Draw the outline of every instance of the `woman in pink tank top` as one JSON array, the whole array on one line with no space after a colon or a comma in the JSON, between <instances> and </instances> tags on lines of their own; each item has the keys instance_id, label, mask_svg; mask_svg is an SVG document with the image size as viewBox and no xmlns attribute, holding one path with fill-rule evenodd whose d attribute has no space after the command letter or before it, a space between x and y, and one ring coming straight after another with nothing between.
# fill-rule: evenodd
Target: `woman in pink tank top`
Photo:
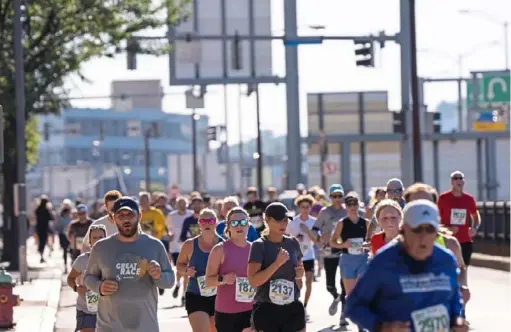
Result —
<instances>
[{"instance_id":1,"label":"woman in pink tank top","mask_svg":"<svg viewBox=\"0 0 511 332\"><path fill-rule=\"evenodd\" d=\"M250 322L253 300L255 293L255 289L250 286L247 276L247 266L251 243L247 241L247 237L249 222L249 216L247 212L240 207L236 207L228 211L225 222L225 235L228 240L218 244L213 248L210 254L206 271L206 287L217 287L217 294L215 302L215 325L218 332L245 332L250 331Z\"/></svg>"}]
</instances>

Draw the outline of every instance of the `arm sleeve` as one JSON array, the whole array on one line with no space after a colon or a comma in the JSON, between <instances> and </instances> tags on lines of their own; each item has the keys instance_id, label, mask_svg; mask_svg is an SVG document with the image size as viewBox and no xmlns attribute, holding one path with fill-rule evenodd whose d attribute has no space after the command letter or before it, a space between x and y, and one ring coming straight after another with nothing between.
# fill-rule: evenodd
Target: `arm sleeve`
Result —
<instances>
[{"instance_id":1,"label":"arm sleeve","mask_svg":"<svg viewBox=\"0 0 511 332\"><path fill-rule=\"evenodd\" d=\"M175 274L171 266L168 255L162 243L158 240L157 247L158 252L159 250L158 257L158 262L161 268L161 274L160 279L154 280L157 287L161 289L165 289L174 287L175 281Z\"/></svg>"},{"instance_id":2,"label":"arm sleeve","mask_svg":"<svg viewBox=\"0 0 511 332\"><path fill-rule=\"evenodd\" d=\"M472 197L470 197L471 200L469 209L469 213L472 215L476 213L477 211L477 207L475 199Z\"/></svg>"},{"instance_id":3,"label":"arm sleeve","mask_svg":"<svg viewBox=\"0 0 511 332\"><path fill-rule=\"evenodd\" d=\"M379 286L379 280L381 280L382 276L376 268L375 259L369 263L368 270L361 276L352 292L346 300L346 304L345 315L357 325L365 329L372 331L374 327L379 321L377 316L371 311L370 307L373 300L376 296Z\"/></svg>"},{"instance_id":4,"label":"arm sleeve","mask_svg":"<svg viewBox=\"0 0 511 332\"><path fill-rule=\"evenodd\" d=\"M74 262L72 264L72 269L76 270L77 272L81 273L85 272L83 270L83 263L82 261L85 257L83 254L79 256L78 256Z\"/></svg>"},{"instance_id":5,"label":"arm sleeve","mask_svg":"<svg viewBox=\"0 0 511 332\"><path fill-rule=\"evenodd\" d=\"M258 241L254 242L253 242L250 250L249 257L249 263L258 263L262 264L264 255L262 242Z\"/></svg>"},{"instance_id":6,"label":"arm sleeve","mask_svg":"<svg viewBox=\"0 0 511 332\"><path fill-rule=\"evenodd\" d=\"M87 288L100 295L100 286L102 282L101 275L101 271L99 263L100 259L100 255L97 244L92 249L90 253L89 259L85 275L84 282Z\"/></svg>"}]
</instances>

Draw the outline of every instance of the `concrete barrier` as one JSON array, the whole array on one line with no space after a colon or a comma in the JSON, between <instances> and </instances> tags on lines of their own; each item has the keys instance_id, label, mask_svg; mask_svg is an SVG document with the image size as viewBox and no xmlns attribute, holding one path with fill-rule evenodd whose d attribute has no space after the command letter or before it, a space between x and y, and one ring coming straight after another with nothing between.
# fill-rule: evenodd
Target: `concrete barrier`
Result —
<instances>
[{"instance_id":1,"label":"concrete barrier","mask_svg":"<svg viewBox=\"0 0 511 332\"><path fill-rule=\"evenodd\" d=\"M510 272L511 270L511 259L508 257L498 256L494 256L477 253L473 253L471 260L471 265L475 266Z\"/></svg>"}]
</instances>

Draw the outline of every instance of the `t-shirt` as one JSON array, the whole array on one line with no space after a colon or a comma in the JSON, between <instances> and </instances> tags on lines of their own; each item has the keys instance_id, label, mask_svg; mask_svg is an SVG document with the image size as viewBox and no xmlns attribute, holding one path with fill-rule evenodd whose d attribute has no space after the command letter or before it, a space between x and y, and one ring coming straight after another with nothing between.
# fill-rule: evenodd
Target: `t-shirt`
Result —
<instances>
[{"instance_id":1,"label":"t-shirt","mask_svg":"<svg viewBox=\"0 0 511 332\"><path fill-rule=\"evenodd\" d=\"M180 237L184 222L185 219L192 215L193 212L187 209L183 215L179 214L179 210L173 210L167 217L167 226L169 230L173 235L173 239L170 244L170 249L168 250L172 253L179 253L181 245L180 241Z\"/></svg>"},{"instance_id":2,"label":"t-shirt","mask_svg":"<svg viewBox=\"0 0 511 332\"><path fill-rule=\"evenodd\" d=\"M104 280L113 280L118 282L118 290L112 295L99 297L96 332L155 332L159 331L157 312L158 296L158 288L171 288L175 282L175 276L170 264L168 256L162 242L144 233L140 233L134 242L123 242L118 239L117 234L101 240L96 243L92 249L90 255L85 278L85 285L93 291L99 293L100 284ZM155 259L161 266L161 278L155 281L147 272L148 264Z\"/></svg>"},{"instance_id":3,"label":"t-shirt","mask_svg":"<svg viewBox=\"0 0 511 332\"><path fill-rule=\"evenodd\" d=\"M166 221L165 217L161 211L161 210L155 208L150 206L149 210L142 212L142 217L140 223L142 231L155 237L161 240L166 233Z\"/></svg>"},{"instance_id":4,"label":"t-shirt","mask_svg":"<svg viewBox=\"0 0 511 332\"><path fill-rule=\"evenodd\" d=\"M460 243L472 242L472 239L469 233L470 225L471 227L470 216L478 211L475 200L471 195L464 193L460 196L455 196L449 191L441 194L439 197L437 204L440 212L441 224L448 226L453 226L458 227L458 232L454 234Z\"/></svg>"},{"instance_id":5,"label":"t-shirt","mask_svg":"<svg viewBox=\"0 0 511 332\"><path fill-rule=\"evenodd\" d=\"M295 280L296 274L295 270L297 263L303 256L298 241L292 237L284 236L282 242L276 243L269 241L266 237L262 237L252 243L249 259L249 263L261 263L261 270L265 269L275 261L280 247L288 251L290 256L289 260L276 271L267 282L257 288L256 294L254 300L259 303L265 303L286 304L296 301L300 296L300 290L297 285Z\"/></svg>"},{"instance_id":6,"label":"t-shirt","mask_svg":"<svg viewBox=\"0 0 511 332\"><path fill-rule=\"evenodd\" d=\"M77 294L76 309L83 312L90 314L96 314L98 306L99 294L96 293L88 289L85 296ZM77 283L78 286L83 286L83 276L84 277L89 259L89 253L84 253L77 257L77 258L73 263L72 268L82 275L76 279L81 279L82 281Z\"/></svg>"},{"instance_id":7,"label":"t-shirt","mask_svg":"<svg viewBox=\"0 0 511 332\"><path fill-rule=\"evenodd\" d=\"M326 234L330 238L338 222L347 215L347 211L343 208L337 209L329 206L322 209L319 214L315 223L314 228L318 230L322 234ZM341 250L336 248L331 248L328 243L325 246L325 258L332 258L339 257Z\"/></svg>"},{"instance_id":8,"label":"t-shirt","mask_svg":"<svg viewBox=\"0 0 511 332\"><path fill-rule=\"evenodd\" d=\"M198 223L198 217L197 219L194 215L190 215L192 216L187 217L183 222L182 228L179 239L181 242L185 242L187 239L195 237L199 235L200 233L200 229Z\"/></svg>"},{"instance_id":9,"label":"t-shirt","mask_svg":"<svg viewBox=\"0 0 511 332\"><path fill-rule=\"evenodd\" d=\"M78 219L72 222L69 227L69 234L71 234L73 238L71 242L71 247L76 250L81 250L82 244L86 241L88 244L88 239L86 235L90 226L93 222L93 220L89 218L84 222L80 222Z\"/></svg>"},{"instance_id":10,"label":"t-shirt","mask_svg":"<svg viewBox=\"0 0 511 332\"><path fill-rule=\"evenodd\" d=\"M303 257L303 261L313 260L315 259L314 244L311 238L305 233L300 229L300 224L304 224L311 231L317 219L311 216L304 222L299 215L295 217L288 224L287 233L293 236L298 240Z\"/></svg>"}]
</instances>

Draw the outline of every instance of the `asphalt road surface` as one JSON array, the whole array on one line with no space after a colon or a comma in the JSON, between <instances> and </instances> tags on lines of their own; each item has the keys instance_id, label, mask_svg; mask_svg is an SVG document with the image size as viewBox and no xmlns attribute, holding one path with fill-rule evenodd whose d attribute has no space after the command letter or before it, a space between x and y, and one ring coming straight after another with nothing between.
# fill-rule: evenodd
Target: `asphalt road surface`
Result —
<instances>
[{"instance_id":1,"label":"asphalt road surface","mask_svg":"<svg viewBox=\"0 0 511 332\"><path fill-rule=\"evenodd\" d=\"M493 331L497 332L508 331L511 324L511 314L510 273L483 268L469 267L469 283L472 293L472 298L467 307L468 320L471 324L471 330L483 332ZM320 278L317 282L313 282L313 289L308 309L310 320L307 325L307 332L350 331L359 331L356 327L351 325L346 328L338 328L339 315L332 316L328 315L328 307L331 302L331 297L326 290L324 278ZM162 331L173 331L186 332L191 331L184 308L180 306L180 299L172 299L171 292L167 291L164 295L160 297L159 310L160 327ZM56 324L56 332L73 332L75 325L75 294L68 287L64 287L61 296L61 302Z\"/></svg>"}]
</instances>

